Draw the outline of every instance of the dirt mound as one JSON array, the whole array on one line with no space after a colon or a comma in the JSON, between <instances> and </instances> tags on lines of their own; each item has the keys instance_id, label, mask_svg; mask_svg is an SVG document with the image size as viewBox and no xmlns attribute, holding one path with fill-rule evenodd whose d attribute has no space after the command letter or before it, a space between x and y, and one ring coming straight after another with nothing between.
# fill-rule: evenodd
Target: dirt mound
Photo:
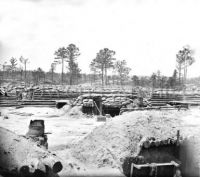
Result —
<instances>
[{"instance_id":1,"label":"dirt mound","mask_svg":"<svg viewBox=\"0 0 200 177\"><path fill-rule=\"evenodd\" d=\"M73 118L79 118L83 116L82 109L82 107L80 106L73 106L73 107L69 105L65 105L62 109L64 113L64 115L67 115Z\"/></svg>"},{"instance_id":2,"label":"dirt mound","mask_svg":"<svg viewBox=\"0 0 200 177\"><path fill-rule=\"evenodd\" d=\"M178 118L181 113L173 111L164 112L154 111L145 111L143 112L132 112L121 115L107 122L101 126L97 128L90 134L81 141L74 148L73 152L73 156L83 162L100 167L109 166L113 168L120 168L123 161L126 156L137 154L139 150L139 146L138 145L141 140L146 137L155 137L156 139L163 140L167 138L172 138L176 137L176 133L181 124Z\"/></svg>"},{"instance_id":3,"label":"dirt mound","mask_svg":"<svg viewBox=\"0 0 200 177\"><path fill-rule=\"evenodd\" d=\"M46 173L47 167L50 169L56 167L58 167L57 172L61 170L62 168L62 164L58 161L60 160L56 155L49 152L39 147L32 141L31 140L21 136L19 136L12 132L8 130L1 127L0 128L0 174L7 176L9 174L17 175L17 174L22 172L25 173L34 173L39 170L45 173Z\"/></svg>"}]
</instances>

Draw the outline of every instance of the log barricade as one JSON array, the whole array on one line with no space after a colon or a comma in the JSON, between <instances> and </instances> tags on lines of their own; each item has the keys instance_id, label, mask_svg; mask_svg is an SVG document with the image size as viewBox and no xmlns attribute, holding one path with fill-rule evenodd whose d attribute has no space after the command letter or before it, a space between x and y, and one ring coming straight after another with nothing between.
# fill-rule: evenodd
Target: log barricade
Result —
<instances>
[{"instance_id":1,"label":"log barricade","mask_svg":"<svg viewBox=\"0 0 200 177\"><path fill-rule=\"evenodd\" d=\"M35 90L32 98L31 99L27 96L24 98L22 100L17 97L15 93L10 94L9 92L8 95L9 96L1 96L0 99L0 107L4 107L17 106L21 105L24 106L50 106L55 107L56 105L56 101L61 100L67 100L74 99L78 97L83 94L88 93L87 91L76 92L72 91L46 90ZM104 92L95 91L91 93L88 94L101 94L105 95L108 94L108 95L112 94L116 94L118 93L117 91L113 92L104 91ZM124 92L124 94L128 94L132 96L134 96L137 94L135 93Z\"/></svg>"},{"instance_id":2,"label":"log barricade","mask_svg":"<svg viewBox=\"0 0 200 177\"><path fill-rule=\"evenodd\" d=\"M148 100L150 101L152 106L166 106L169 102L173 102L174 100L174 102L178 101L187 103L191 105L200 105L200 94L188 94L182 95L184 94L179 94L173 93L175 94L170 94L164 93L166 94L160 93L162 94L157 93L153 93L150 99Z\"/></svg>"},{"instance_id":3,"label":"log barricade","mask_svg":"<svg viewBox=\"0 0 200 177\"><path fill-rule=\"evenodd\" d=\"M48 177L57 176L57 173L61 171L63 167L59 157L49 151L46 150L40 146L39 146L33 141L29 138L22 136L17 135L14 133L8 130L1 127L0 128L0 157L1 155L0 162L0 175L7 176L17 177L20 176L31 176L35 177L40 176L44 176Z\"/></svg>"},{"instance_id":4,"label":"log barricade","mask_svg":"<svg viewBox=\"0 0 200 177\"><path fill-rule=\"evenodd\" d=\"M120 110L120 114L122 114L124 112L139 111L154 110L179 110L179 107L169 106L154 106L152 107L146 107L140 108L142 107L134 108L121 108ZM185 110L188 108L185 107L180 108Z\"/></svg>"}]
</instances>

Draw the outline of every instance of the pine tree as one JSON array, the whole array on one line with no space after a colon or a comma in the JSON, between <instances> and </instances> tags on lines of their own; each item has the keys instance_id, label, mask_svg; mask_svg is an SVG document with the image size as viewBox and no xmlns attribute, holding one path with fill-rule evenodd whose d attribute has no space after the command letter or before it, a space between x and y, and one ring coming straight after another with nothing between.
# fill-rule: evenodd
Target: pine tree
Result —
<instances>
[{"instance_id":1,"label":"pine tree","mask_svg":"<svg viewBox=\"0 0 200 177\"><path fill-rule=\"evenodd\" d=\"M184 86L186 85L187 75L187 70L190 65L192 65L195 61L195 59L193 57L194 51L192 49L191 50L189 46L184 46L182 50L179 50L178 54L176 56L177 59L176 60L178 65L179 73L179 83L180 81L181 72L183 69L184 74L183 72L183 80Z\"/></svg>"},{"instance_id":2,"label":"pine tree","mask_svg":"<svg viewBox=\"0 0 200 177\"><path fill-rule=\"evenodd\" d=\"M80 76L80 71L81 71L78 66L78 63L76 61L77 58L80 54L78 46L77 48L75 44L71 44L66 48L67 50L67 54L68 52L67 59L69 72L70 76L69 81L70 85L74 84L75 82L76 81L77 81Z\"/></svg>"},{"instance_id":3,"label":"pine tree","mask_svg":"<svg viewBox=\"0 0 200 177\"><path fill-rule=\"evenodd\" d=\"M54 54L55 55L56 55L55 59L55 63L60 64L62 65L61 76L61 82L63 85L64 73L64 63L66 60L68 56L68 52L66 48L64 47L59 48Z\"/></svg>"},{"instance_id":4,"label":"pine tree","mask_svg":"<svg viewBox=\"0 0 200 177\"><path fill-rule=\"evenodd\" d=\"M116 59L112 57L115 55L115 51L111 50L107 48L105 48L101 50L96 54L96 58L92 60L92 61L91 65L92 63L97 69L101 71L101 74L102 86L104 85L104 81L105 79L105 84L107 84L107 71L109 68L113 68L114 66L114 60Z\"/></svg>"},{"instance_id":5,"label":"pine tree","mask_svg":"<svg viewBox=\"0 0 200 177\"><path fill-rule=\"evenodd\" d=\"M19 59L22 64L24 64L25 78L24 77L25 83L26 86L26 77L27 79L26 74L27 74L26 71L27 64L29 63L29 59L27 58L26 60L22 55Z\"/></svg>"},{"instance_id":6,"label":"pine tree","mask_svg":"<svg viewBox=\"0 0 200 177\"><path fill-rule=\"evenodd\" d=\"M17 63L17 59L13 57L10 59L11 67L10 65L10 70L12 74L12 80L13 78L13 74L16 69Z\"/></svg>"},{"instance_id":7,"label":"pine tree","mask_svg":"<svg viewBox=\"0 0 200 177\"><path fill-rule=\"evenodd\" d=\"M121 87L123 84L125 79L126 80L128 77L129 73L131 69L132 68L127 67L127 64L125 60L118 60L117 62L116 60L115 66L115 70L117 71L120 81Z\"/></svg>"}]
</instances>

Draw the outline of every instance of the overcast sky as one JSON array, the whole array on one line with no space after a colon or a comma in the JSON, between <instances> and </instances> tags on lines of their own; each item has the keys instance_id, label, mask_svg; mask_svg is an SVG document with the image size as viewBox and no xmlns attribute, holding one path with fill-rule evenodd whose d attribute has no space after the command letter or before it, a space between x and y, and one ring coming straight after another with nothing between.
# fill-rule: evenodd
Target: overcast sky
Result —
<instances>
[{"instance_id":1,"label":"overcast sky","mask_svg":"<svg viewBox=\"0 0 200 177\"><path fill-rule=\"evenodd\" d=\"M28 65L28 69L35 69L38 67L48 71L54 58L54 53L59 47L66 46L73 43L79 47L81 54L77 60L83 72L89 72L89 64L99 50L105 47L116 51L116 58L121 60L123 59L127 60L128 66L132 68L131 74L142 75L149 75L158 70L165 75L172 75L175 65L176 55L177 51L185 45L190 45L195 51L195 56L196 62L189 69L188 73L189 77L200 76L200 1L196 0L0 0L0 56L1 64L13 57L19 58L22 55L30 60L30 64Z\"/></svg>"}]
</instances>

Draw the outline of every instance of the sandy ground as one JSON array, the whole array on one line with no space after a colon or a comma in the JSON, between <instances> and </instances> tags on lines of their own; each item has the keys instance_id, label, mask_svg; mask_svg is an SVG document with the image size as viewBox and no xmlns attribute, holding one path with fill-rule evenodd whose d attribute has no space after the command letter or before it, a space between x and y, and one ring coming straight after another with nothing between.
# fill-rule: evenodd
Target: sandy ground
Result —
<instances>
[{"instance_id":1,"label":"sandy ground","mask_svg":"<svg viewBox=\"0 0 200 177\"><path fill-rule=\"evenodd\" d=\"M82 139L92 132L92 130L101 125L105 122L97 122L95 118L93 118L82 115L78 112L77 115L69 115L67 108L63 109L49 108L41 107L43 108L33 107L26 107L18 109L11 107L9 108L1 108L0 126L10 130L14 132L19 135L24 135L27 133L30 120L41 119L45 120L45 132L49 132L48 138L49 150L54 153L55 153L60 157L64 167L63 171L59 174L62 176L70 175L75 176L73 175L93 176L93 174L97 175L101 175L102 171L109 175L110 174L122 175L119 170L107 168L101 169L94 169L92 166L91 168L83 163L81 163L75 159L71 156L70 147L71 145L75 145ZM70 172L69 170L69 166L72 167ZM8 119L4 117L7 115Z\"/></svg>"},{"instance_id":2,"label":"sandy ground","mask_svg":"<svg viewBox=\"0 0 200 177\"><path fill-rule=\"evenodd\" d=\"M137 111L130 113L125 113L124 115L109 119L106 123L102 122L97 122L95 118L87 117L77 111L77 114L71 115L68 108L61 109L59 110L55 108L41 108L27 107L18 109L12 108L1 108L0 126L8 129L20 135L25 135L28 130L28 127L30 120L39 119L45 120L45 126L46 132L52 133L48 135L49 150L56 153L61 158L64 168L59 174L61 176L72 176L76 175L87 176L112 176L110 175L119 176L123 176L121 169L119 168L120 159L124 157L130 150L129 148L130 144L127 140L136 135L126 132L137 131L138 126L142 135L156 135L162 137L162 135L167 136L174 134L177 129L181 129L181 134L185 137L194 135L200 137L200 108L191 109L187 111ZM111 161L107 161L107 158L105 164L97 159L104 160L106 157L115 160ZM150 121L153 128L148 127L148 121ZM8 119L4 118L8 115ZM200 152L198 156L200 160Z\"/></svg>"},{"instance_id":3,"label":"sandy ground","mask_svg":"<svg viewBox=\"0 0 200 177\"><path fill-rule=\"evenodd\" d=\"M14 132L19 135L24 135L27 133L30 120L41 119L45 120L45 132L51 133L48 136L48 142L50 150L55 149L57 150L67 145L71 144L76 143L81 139L91 132L95 128L102 124L102 122L98 122L94 119L85 117L87 116L80 115L80 117L74 116L75 117L70 116L62 109L50 108L46 108L27 107L18 109L12 108L1 108L0 126L8 129ZM4 119L4 115L8 115L8 119Z\"/></svg>"}]
</instances>

